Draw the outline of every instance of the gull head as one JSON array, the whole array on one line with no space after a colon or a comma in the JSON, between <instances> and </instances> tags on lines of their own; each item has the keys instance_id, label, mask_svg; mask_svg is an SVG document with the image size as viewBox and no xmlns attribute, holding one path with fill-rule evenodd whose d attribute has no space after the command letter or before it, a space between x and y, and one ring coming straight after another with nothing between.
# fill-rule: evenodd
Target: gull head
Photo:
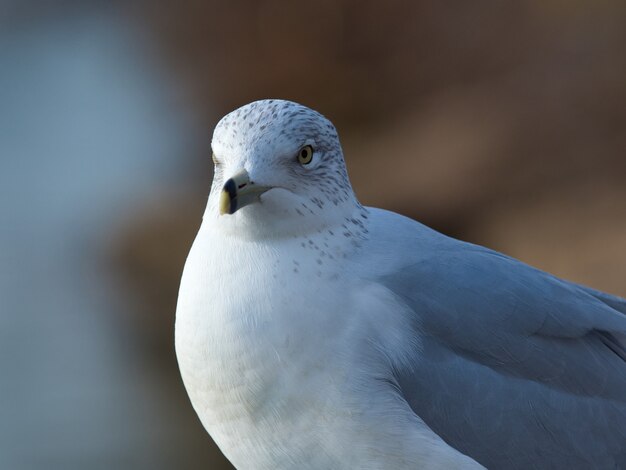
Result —
<instances>
[{"instance_id":1,"label":"gull head","mask_svg":"<svg viewBox=\"0 0 626 470\"><path fill-rule=\"evenodd\" d=\"M351 188L338 136L333 124L318 112L294 102L270 99L253 102L230 113L220 120L214 131L212 143L213 159L215 165L214 178L205 217L222 230L245 237L278 237L293 236L330 227L339 224L355 210L360 207Z\"/></svg>"}]
</instances>

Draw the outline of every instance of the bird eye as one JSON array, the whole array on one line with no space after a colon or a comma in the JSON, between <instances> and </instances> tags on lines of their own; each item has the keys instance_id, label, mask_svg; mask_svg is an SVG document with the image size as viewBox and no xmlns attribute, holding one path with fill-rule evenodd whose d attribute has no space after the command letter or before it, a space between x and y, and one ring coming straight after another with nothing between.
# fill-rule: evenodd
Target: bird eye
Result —
<instances>
[{"instance_id":1,"label":"bird eye","mask_svg":"<svg viewBox=\"0 0 626 470\"><path fill-rule=\"evenodd\" d=\"M307 145L300 149L298 153L298 160L301 165L306 165L310 164L313 158L313 155L314 151L312 146L311 145Z\"/></svg>"}]
</instances>

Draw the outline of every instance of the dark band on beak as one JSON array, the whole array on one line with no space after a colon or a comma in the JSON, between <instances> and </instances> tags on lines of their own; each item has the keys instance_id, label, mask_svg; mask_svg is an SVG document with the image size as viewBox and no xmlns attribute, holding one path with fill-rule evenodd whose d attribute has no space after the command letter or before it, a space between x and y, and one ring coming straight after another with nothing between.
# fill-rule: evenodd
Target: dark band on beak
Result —
<instances>
[{"instance_id":1,"label":"dark band on beak","mask_svg":"<svg viewBox=\"0 0 626 470\"><path fill-rule=\"evenodd\" d=\"M229 206L227 213L232 214L236 212L237 208L237 185L234 179L230 177L226 182L223 187L222 191L228 195Z\"/></svg>"},{"instance_id":2,"label":"dark band on beak","mask_svg":"<svg viewBox=\"0 0 626 470\"><path fill-rule=\"evenodd\" d=\"M226 181L223 186L220 196L219 205L219 209L220 215L228 214L232 215L241 208L254 203L259 202L260 195L272 188L256 184L251 180L246 170L242 169Z\"/></svg>"}]
</instances>

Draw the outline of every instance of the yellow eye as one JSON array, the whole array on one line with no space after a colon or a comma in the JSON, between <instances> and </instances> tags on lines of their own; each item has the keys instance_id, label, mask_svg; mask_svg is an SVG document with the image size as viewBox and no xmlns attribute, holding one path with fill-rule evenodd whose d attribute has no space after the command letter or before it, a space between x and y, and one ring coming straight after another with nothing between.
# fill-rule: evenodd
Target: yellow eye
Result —
<instances>
[{"instance_id":1,"label":"yellow eye","mask_svg":"<svg viewBox=\"0 0 626 470\"><path fill-rule=\"evenodd\" d=\"M314 151L311 145L305 145L298 153L298 160L301 165L306 165L310 164L313 158L313 155Z\"/></svg>"}]
</instances>

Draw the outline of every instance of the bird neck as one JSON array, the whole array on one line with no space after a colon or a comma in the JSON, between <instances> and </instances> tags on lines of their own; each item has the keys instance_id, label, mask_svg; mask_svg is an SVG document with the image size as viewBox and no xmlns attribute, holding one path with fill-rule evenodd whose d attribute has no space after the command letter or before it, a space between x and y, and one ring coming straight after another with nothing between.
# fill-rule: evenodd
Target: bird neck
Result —
<instances>
[{"instance_id":1,"label":"bird neck","mask_svg":"<svg viewBox=\"0 0 626 470\"><path fill-rule=\"evenodd\" d=\"M203 224L208 225L227 236L245 240L277 240L294 239L327 233L332 233L348 239L362 236L367 211L356 201L346 201L327 210L323 208L304 209L296 207L290 210L277 211L270 207L255 204L244 208L231 215L218 215L213 211L208 210L205 214Z\"/></svg>"}]
</instances>

